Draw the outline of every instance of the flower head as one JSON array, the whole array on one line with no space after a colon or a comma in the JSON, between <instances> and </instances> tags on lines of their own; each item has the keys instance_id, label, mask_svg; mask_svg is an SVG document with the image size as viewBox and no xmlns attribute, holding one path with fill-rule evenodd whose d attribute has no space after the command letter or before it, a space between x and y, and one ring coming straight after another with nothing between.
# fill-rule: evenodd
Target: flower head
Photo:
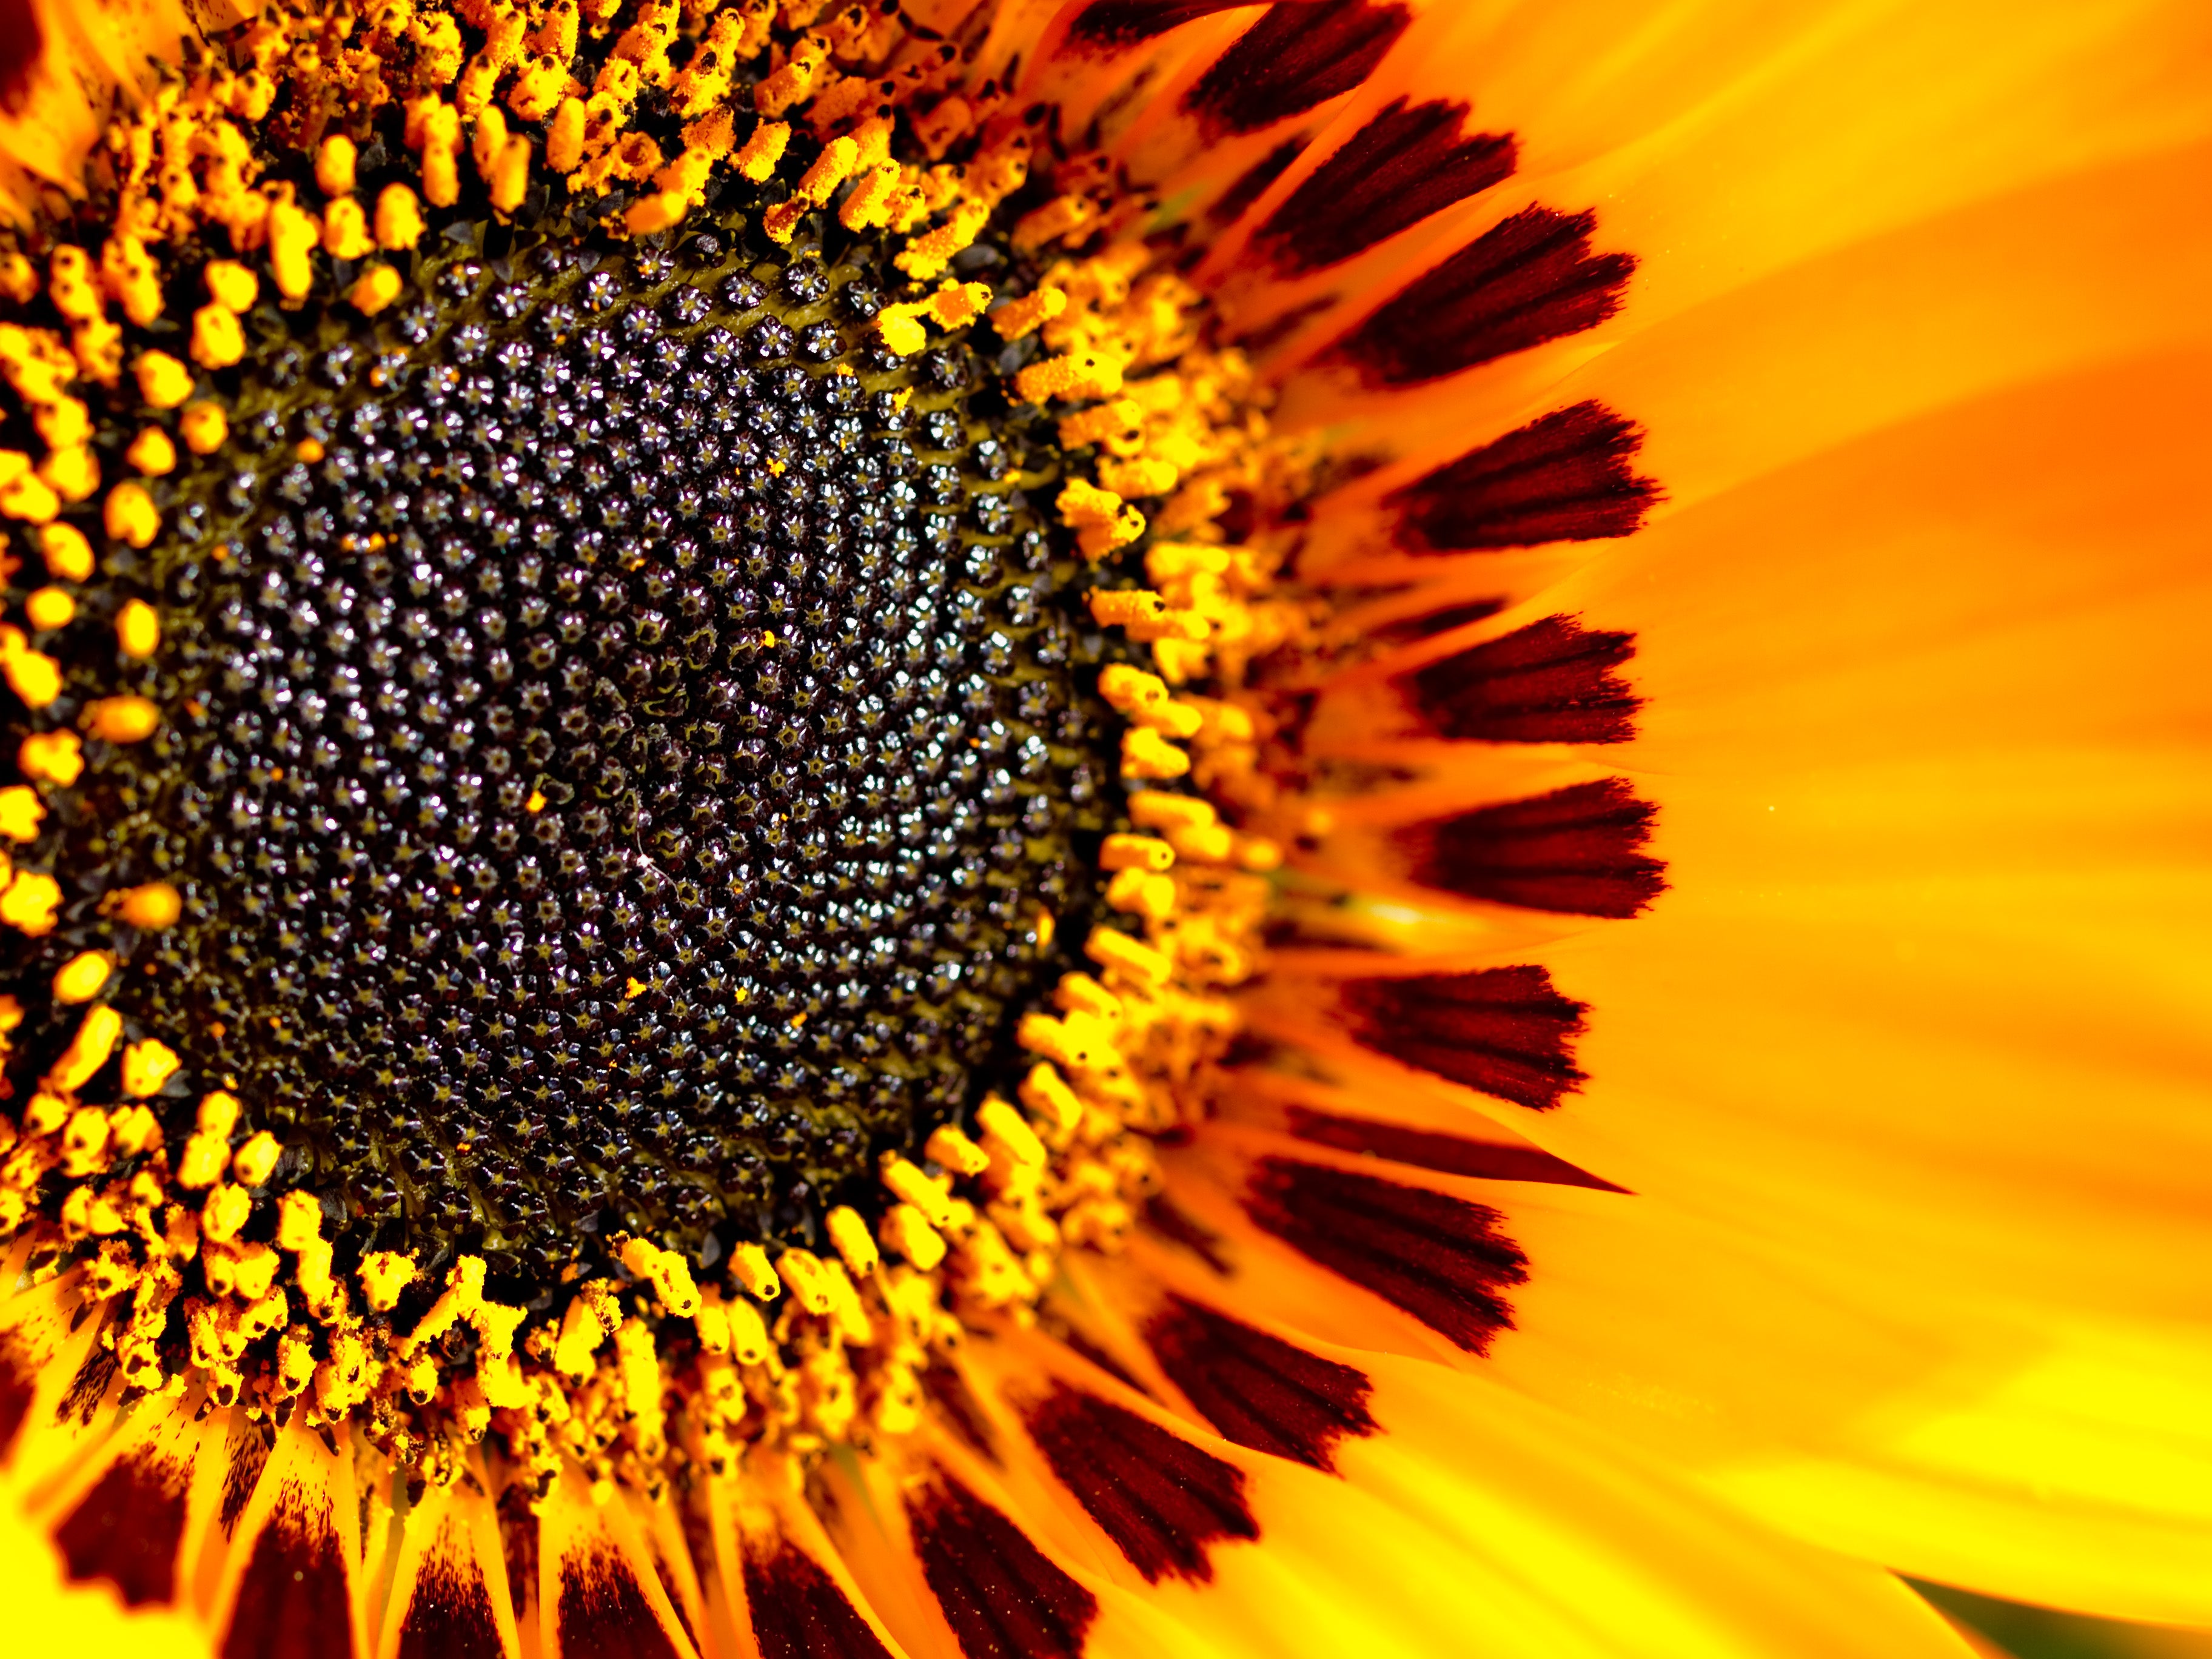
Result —
<instances>
[{"instance_id":1,"label":"flower head","mask_svg":"<svg viewBox=\"0 0 2212 1659\"><path fill-rule=\"evenodd\" d=\"M2085 52L2106 97L2171 19L2050 20L1897 129L1805 111L1942 53L1954 19L1501 18L1400 3L825 5L803 0L399 0L187 19L25 10L0 126L18 221L0 255L5 570L0 1096L0 1455L27 1579L108 1586L148 1630L226 1651L1051 1655L1196 1649L1938 1654L1960 1648L1882 1565L2145 1617L2201 1616L2186 1575L2035 1518L2024 1544L1960 1542L1958 1505L2010 1516L2025 1414L2087 1367L2170 1377L2168 1279L2116 1299L2074 1280L1972 1158L1997 1059L1895 1037L1875 1074L1826 1059L1845 1005L1891 973L1824 981L1805 962L1922 951L1894 919L1916 880L1956 936L1978 914L1970 883L1896 838L1908 799L1984 814L1986 735L2044 728L1986 690L2186 588L2163 520L2127 530L2086 623L2078 506L2022 470L2099 410L2101 444L2152 465L2171 308L2082 320L2106 270L1992 282L1993 304L2056 319L2023 357L1945 283L2022 221L1976 204L1995 177L2068 225L2153 191L2195 104L2082 104L2090 182L2035 173L2017 136L1814 215L1775 206L2042 90ZM2157 1484L2083 1475L2077 1495L2166 1541L2194 1535Z\"/></svg>"}]
</instances>

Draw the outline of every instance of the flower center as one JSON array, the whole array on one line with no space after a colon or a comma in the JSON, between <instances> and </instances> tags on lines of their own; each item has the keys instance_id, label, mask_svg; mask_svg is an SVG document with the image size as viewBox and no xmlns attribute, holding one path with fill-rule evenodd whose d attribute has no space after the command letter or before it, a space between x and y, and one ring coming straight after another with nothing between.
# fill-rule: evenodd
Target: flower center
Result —
<instances>
[{"instance_id":1,"label":"flower center","mask_svg":"<svg viewBox=\"0 0 2212 1659\"><path fill-rule=\"evenodd\" d=\"M1027 501L1060 467L1049 421L1000 395L958 344L907 365L875 342L880 283L870 248L763 258L735 216L681 248L580 254L568 238L494 257L453 240L416 272L423 301L374 326L304 320L261 343L244 365L227 444L181 478L165 537L112 585L90 586L56 652L82 701L141 690L173 715L161 739L102 752L80 784L56 867L100 871L105 887L167 880L184 896L181 922L133 951L113 1007L176 1045L200 1087L231 1086L289 1149L282 1184L311 1188L359 1247L480 1252L497 1278L546 1283L599 1231L648 1235L711 1265L737 1239L811 1237L827 1205L869 1200L877 1155L909 1151L995 1081L1012 1089L1014 1020L1066 965L1037 945L1040 906L1082 927L1097 901L1077 838L1104 830L1119 725L1075 675L1088 620L1074 549ZM114 932L89 909L40 939L9 937L9 982L40 981ZM105 624L129 587L155 593L167 633L158 668L118 670ZM66 1039L75 1011L62 1006L17 1045L35 1072Z\"/></svg>"}]
</instances>

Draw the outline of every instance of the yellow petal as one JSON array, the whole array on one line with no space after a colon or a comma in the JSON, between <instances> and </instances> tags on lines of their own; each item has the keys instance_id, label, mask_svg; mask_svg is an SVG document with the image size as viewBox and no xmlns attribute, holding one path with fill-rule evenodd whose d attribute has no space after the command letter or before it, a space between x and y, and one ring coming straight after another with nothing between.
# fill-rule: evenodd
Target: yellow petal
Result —
<instances>
[{"instance_id":1,"label":"yellow petal","mask_svg":"<svg viewBox=\"0 0 2212 1659\"><path fill-rule=\"evenodd\" d=\"M204 1632L186 1613L169 1608L127 1608L112 1586L103 1582L69 1583L59 1556L43 1529L27 1522L11 1498L0 1496L0 1596L7 1607L11 1644L21 1644L21 1651L130 1656L134 1659L206 1659L211 1650Z\"/></svg>"}]
</instances>

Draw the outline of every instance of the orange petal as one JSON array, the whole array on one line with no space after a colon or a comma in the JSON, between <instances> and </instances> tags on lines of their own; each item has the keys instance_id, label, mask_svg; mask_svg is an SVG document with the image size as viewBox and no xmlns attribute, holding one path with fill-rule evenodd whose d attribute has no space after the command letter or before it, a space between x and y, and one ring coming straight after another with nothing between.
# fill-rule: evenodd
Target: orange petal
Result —
<instances>
[{"instance_id":1,"label":"orange petal","mask_svg":"<svg viewBox=\"0 0 2212 1659\"><path fill-rule=\"evenodd\" d=\"M1148 1593L1152 1607L1220 1654L1479 1652L1528 1656L1961 1654L1956 1637L1891 1578L1789 1543L1661 1477L1638 1470L1560 1415L1439 1368L1336 1349L1331 1356L1370 1369L1388 1433L1342 1446L1343 1480L1236 1446L1161 1412L1150 1401L1036 1337L981 1364L1033 1386L1040 1371L1110 1400L1242 1470L1261 1534L1256 1543L1215 1546L1208 1588L1164 1580Z\"/></svg>"}]
</instances>

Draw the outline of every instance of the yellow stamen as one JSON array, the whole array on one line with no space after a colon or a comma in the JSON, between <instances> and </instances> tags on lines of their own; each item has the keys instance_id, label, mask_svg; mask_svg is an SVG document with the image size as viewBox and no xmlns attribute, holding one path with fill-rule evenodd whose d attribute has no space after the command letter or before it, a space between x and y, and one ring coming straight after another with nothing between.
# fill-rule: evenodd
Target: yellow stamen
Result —
<instances>
[{"instance_id":1,"label":"yellow stamen","mask_svg":"<svg viewBox=\"0 0 2212 1659\"><path fill-rule=\"evenodd\" d=\"M348 301L365 316L374 316L390 306L404 290L404 280L397 270L387 264L377 264L365 269L348 292Z\"/></svg>"},{"instance_id":2,"label":"yellow stamen","mask_svg":"<svg viewBox=\"0 0 2212 1659\"><path fill-rule=\"evenodd\" d=\"M142 742L159 728L161 719L159 707L148 699L132 695L96 700L86 707L84 729L92 736L119 745Z\"/></svg>"},{"instance_id":3,"label":"yellow stamen","mask_svg":"<svg viewBox=\"0 0 2212 1659\"><path fill-rule=\"evenodd\" d=\"M58 587L48 586L34 591L25 602L25 615L33 629L40 631L50 631L66 626L76 614L76 601L69 592Z\"/></svg>"},{"instance_id":4,"label":"yellow stamen","mask_svg":"<svg viewBox=\"0 0 2212 1659\"><path fill-rule=\"evenodd\" d=\"M1121 771L1124 776L1151 780L1162 780L1182 776L1190 770L1190 757L1167 741L1160 733L1148 727L1135 727L1124 733L1121 755Z\"/></svg>"},{"instance_id":5,"label":"yellow stamen","mask_svg":"<svg viewBox=\"0 0 2212 1659\"><path fill-rule=\"evenodd\" d=\"M933 1226L949 1227L954 1219L948 1186L927 1176L918 1166L896 1155L886 1155L880 1175L884 1185L896 1197L915 1206Z\"/></svg>"},{"instance_id":6,"label":"yellow stamen","mask_svg":"<svg viewBox=\"0 0 2212 1659\"><path fill-rule=\"evenodd\" d=\"M193 361L209 370L219 370L234 366L244 359L246 341L236 313L219 303L211 302L195 312L189 350Z\"/></svg>"},{"instance_id":7,"label":"yellow stamen","mask_svg":"<svg viewBox=\"0 0 2212 1659\"><path fill-rule=\"evenodd\" d=\"M174 1051L158 1040L149 1037L127 1045L122 1064L122 1088L126 1096L141 1098L156 1094L179 1070L182 1062Z\"/></svg>"},{"instance_id":8,"label":"yellow stamen","mask_svg":"<svg viewBox=\"0 0 2212 1659\"><path fill-rule=\"evenodd\" d=\"M1101 868L1109 872L1160 872L1170 868L1175 860L1175 851L1167 842L1146 836L1118 834L1107 836L1099 860Z\"/></svg>"},{"instance_id":9,"label":"yellow stamen","mask_svg":"<svg viewBox=\"0 0 2212 1659\"><path fill-rule=\"evenodd\" d=\"M140 550L150 545L160 530L160 514L146 489L135 482L128 481L117 484L108 495L103 513L106 532L113 538Z\"/></svg>"},{"instance_id":10,"label":"yellow stamen","mask_svg":"<svg viewBox=\"0 0 2212 1659\"><path fill-rule=\"evenodd\" d=\"M100 477L98 461L89 446L81 443L51 450L40 465L39 476L64 501L73 502L85 500L98 489Z\"/></svg>"},{"instance_id":11,"label":"yellow stamen","mask_svg":"<svg viewBox=\"0 0 2212 1659\"><path fill-rule=\"evenodd\" d=\"M117 912L128 925L145 932L161 932L174 925L181 915L181 897L177 889L167 883L156 882L123 890Z\"/></svg>"},{"instance_id":12,"label":"yellow stamen","mask_svg":"<svg viewBox=\"0 0 2212 1659\"><path fill-rule=\"evenodd\" d=\"M416 248L426 228L414 191L403 183L388 184L380 194L374 223L378 246L387 251L408 251Z\"/></svg>"},{"instance_id":13,"label":"yellow stamen","mask_svg":"<svg viewBox=\"0 0 2212 1659\"><path fill-rule=\"evenodd\" d=\"M990 315L994 327L1002 339L1011 342L1025 337L1066 311L1068 301L1065 291L1054 287L1040 288L1029 295L1007 301Z\"/></svg>"},{"instance_id":14,"label":"yellow stamen","mask_svg":"<svg viewBox=\"0 0 2212 1659\"><path fill-rule=\"evenodd\" d=\"M160 645L161 624L158 613L145 601L135 599L126 602L118 613L115 626L118 648L126 655L140 658L151 657Z\"/></svg>"},{"instance_id":15,"label":"yellow stamen","mask_svg":"<svg viewBox=\"0 0 2212 1659\"><path fill-rule=\"evenodd\" d=\"M323 251L335 260L359 259L374 250L376 243L370 230L368 215L357 200L348 195L329 203L323 216L321 243Z\"/></svg>"},{"instance_id":16,"label":"yellow stamen","mask_svg":"<svg viewBox=\"0 0 2212 1659\"><path fill-rule=\"evenodd\" d=\"M749 1294L763 1302L774 1300L781 1293L781 1285L763 1249L758 1244L747 1243L736 1245L732 1251L732 1271Z\"/></svg>"},{"instance_id":17,"label":"yellow stamen","mask_svg":"<svg viewBox=\"0 0 2212 1659\"><path fill-rule=\"evenodd\" d=\"M61 1003L71 1005L90 1001L106 984L114 967L113 957L106 951L88 951L79 953L55 974L52 988L55 999Z\"/></svg>"},{"instance_id":18,"label":"yellow stamen","mask_svg":"<svg viewBox=\"0 0 2212 1659\"><path fill-rule=\"evenodd\" d=\"M203 277L209 296L215 303L234 313L242 313L251 309L258 297L259 278L250 267L233 260L211 261L204 268Z\"/></svg>"},{"instance_id":19,"label":"yellow stamen","mask_svg":"<svg viewBox=\"0 0 2212 1659\"><path fill-rule=\"evenodd\" d=\"M256 1187L266 1182L282 1152L281 1146L267 1131L260 1131L252 1137L236 1152L232 1166L234 1176L245 1186Z\"/></svg>"},{"instance_id":20,"label":"yellow stamen","mask_svg":"<svg viewBox=\"0 0 2212 1659\"><path fill-rule=\"evenodd\" d=\"M826 1218L826 1228L834 1247L853 1273L864 1277L873 1272L880 1259L874 1241L870 1237L865 1221L853 1207L842 1205L831 1209Z\"/></svg>"},{"instance_id":21,"label":"yellow stamen","mask_svg":"<svg viewBox=\"0 0 2212 1659\"><path fill-rule=\"evenodd\" d=\"M367 1302L372 1310L386 1313L396 1307L401 1292L419 1276L419 1269L412 1256L392 1251L370 1252L363 1257L358 1273Z\"/></svg>"},{"instance_id":22,"label":"yellow stamen","mask_svg":"<svg viewBox=\"0 0 2212 1659\"><path fill-rule=\"evenodd\" d=\"M974 1176L981 1172L988 1164L988 1157L955 1124L945 1123L933 1132L924 1146L926 1156L958 1176Z\"/></svg>"},{"instance_id":23,"label":"yellow stamen","mask_svg":"<svg viewBox=\"0 0 2212 1659\"><path fill-rule=\"evenodd\" d=\"M916 1269L926 1273L934 1269L944 1261L947 1245L921 1210L910 1204L900 1203L891 1207L879 1227L883 1245L902 1255Z\"/></svg>"},{"instance_id":24,"label":"yellow stamen","mask_svg":"<svg viewBox=\"0 0 2212 1659\"><path fill-rule=\"evenodd\" d=\"M19 747L17 760L20 769L28 777L41 781L51 782L65 788L74 785L84 769L81 740L74 732L59 730L28 735Z\"/></svg>"},{"instance_id":25,"label":"yellow stamen","mask_svg":"<svg viewBox=\"0 0 2212 1659\"><path fill-rule=\"evenodd\" d=\"M78 582L88 580L94 574L94 562L89 542L75 526L64 524L47 526L40 534L40 545L47 571L59 580Z\"/></svg>"},{"instance_id":26,"label":"yellow stamen","mask_svg":"<svg viewBox=\"0 0 2212 1659\"><path fill-rule=\"evenodd\" d=\"M174 443L161 427L149 425L142 429L125 453L125 459L142 474L148 476L165 476L175 469L177 457Z\"/></svg>"},{"instance_id":27,"label":"yellow stamen","mask_svg":"<svg viewBox=\"0 0 2212 1659\"><path fill-rule=\"evenodd\" d=\"M228 438L228 418L222 406L211 402L200 402L186 406L180 417L179 432L188 449L196 455L207 455L222 447Z\"/></svg>"},{"instance_id":28,"label":"yellow stamen","mask_svg":"<svg viewBox=\"0 0 2212 1659\"><path fill-rule=\"evenodd\" d=\"M811 1251L793 1247L784 1251L776 1260L776 1267L783 1281L788 1285L797 1303L812 1314L830 1313L833 1304L831 1287L824 1263Z\"/></svg>"},{"instance_id":29,"label":"yellow stamen","mask_svg":"<svg viewBox=\"0 0 2212 1659\"><path fill-rule=\"evenodd\" d=\"M75 1095L107 1060L122 1030L121 1016L114 1010L103 1005L89 1010L70 1042L46 1077L46 1086L57 1094Z\"/></svg>"},{"instance_id":30,"label":"yellow stamen","mask_svg":"<svg viewBox=\"0 0 2212 1659\"><path fill-rule=\"evenodd\" d=\"M340 134L325 137L316 155L315 173L317 186L326 197L349 196L355 188L357 151L352 141Z\"/></svg>"}]
</instances>

